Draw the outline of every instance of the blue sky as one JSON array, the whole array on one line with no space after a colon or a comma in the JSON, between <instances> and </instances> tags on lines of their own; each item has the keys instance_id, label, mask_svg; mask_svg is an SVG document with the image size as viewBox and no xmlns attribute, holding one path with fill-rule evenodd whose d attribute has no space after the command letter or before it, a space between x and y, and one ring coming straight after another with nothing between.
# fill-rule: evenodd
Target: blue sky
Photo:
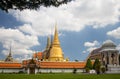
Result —
<instances>
[{"instance_id":1,"label":"blue sky","mask_svg":"<svg viewBox=\"0 0 120 79\"><path fill-rule=\"evenodd\" d=\"M89 53L94 49L101 46L105 40L111 40L117 45L117 49L120 50L120 1L118 0L76 0L66 4L62 5L59 7L41 7L37 10L25 10L21 11L17 10L10 10L9 13L0 10L0 59L5 59L5 56L8 54L10 45L11 41L12 43L12 47L13 57L18 60L27 59L29 59L34 52L43 51L45 48L46 44L47 36L51 36L51 33L53 36L54 31L54 27L57 22L57 24L58 29L59 33L59 37L64 54L64 56L70 58L71 61L78 60L83 61L81 60L85 60Z\"/></svg>"}]
</instances>

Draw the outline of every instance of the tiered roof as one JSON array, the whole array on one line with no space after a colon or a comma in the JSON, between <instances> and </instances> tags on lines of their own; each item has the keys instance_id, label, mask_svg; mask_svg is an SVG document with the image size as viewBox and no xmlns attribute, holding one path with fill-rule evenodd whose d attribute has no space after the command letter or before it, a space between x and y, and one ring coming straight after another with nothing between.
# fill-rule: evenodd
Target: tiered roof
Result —
<instances>
[{"instance_id":1,"label":"tiered roof","mask_svg":"<svg viewBox=\"0 0 120 79\"><path fill-rule=\"evenodd\" d=\"M37 52L39 53L34 53L33 56L33 58L37 58L39 60L43 59L42 58L42 52Z\"/></svg>"},{"instance_id":2,"label":"tiered roof","mask_svg":"<svg viewBox=\"0 0 120 79\"><path fill-rule=\"evenodd\" d=\"M22 64L20 63L9 63L1 62L0 64L0 68L22 68Z\"/></svg>"},{"instance_id":3,"label":"tiered roof","mask_svg":"<svg viewBox=\"0 0 120 79\"><path fill-rule=\"evenodd\" d=\"M70 68L84 68L86 63L84 62L41 62L39 64L41 69L42 68L67 68L65 69Z\"/></svg>"}]
</instances>

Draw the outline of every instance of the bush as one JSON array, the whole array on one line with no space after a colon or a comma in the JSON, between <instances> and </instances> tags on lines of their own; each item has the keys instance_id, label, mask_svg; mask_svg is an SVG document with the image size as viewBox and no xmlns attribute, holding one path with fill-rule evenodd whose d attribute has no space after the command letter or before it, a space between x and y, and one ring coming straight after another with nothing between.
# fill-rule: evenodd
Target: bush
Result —
<instances>
[{"instance_id":1,"label":"bush","mask_svg":"<svg viewBox=\"0 0 120 79\"><path fill-rule=\"evenodd\" d=\"M105 67L102 67L101 69L102 73L105 73L106 70Z\"/></svg>"},{"instance_id":2,"label":"bush","mask_svg":"<svg viewBox=\"0 0 120 79\"><path fill-rule=\"evenodd\" d=\"M77 70L78 69L74 69L73 72L73 74L76 74Z\"/></svg>"},{"instance_id":3,"label":"bush","mask_svg":"<svg viewBox=\"0 0 120 79\"><path fill-rule=\"evenodd\" d=\"M20 74L24 74L24 72L22 71L17 72Z\"/></svg>"},{"instance_id":4,"label":"bush","mask_svg":"<svg viewBox=\"0 0 120 79\"><path fill-rule=\"evenodd\" d=\"M90 59L88 59L85 67L86 68L92 69L93 68L92 63Z\"/></svg>"},{"instance_id":5,"label":"bush","mask_svg":"<svg viewBox=\"0 0 120 79\"><path fill-rule=\"evenodd\" d=\"M101 65L99 59L96 59L93 66L93 69L95 69L97 74L100 74L100 69Z\"/></svg>"},{"instance_id":6,"label":"bush","mask_svg":"<svg viewBox=\"0 0 120 79\"><path fill-rule=\"evenodd\" d=\"M86 72L89 73L90 69L91 68L85 68Z\"/></svg>"}]
</instances>

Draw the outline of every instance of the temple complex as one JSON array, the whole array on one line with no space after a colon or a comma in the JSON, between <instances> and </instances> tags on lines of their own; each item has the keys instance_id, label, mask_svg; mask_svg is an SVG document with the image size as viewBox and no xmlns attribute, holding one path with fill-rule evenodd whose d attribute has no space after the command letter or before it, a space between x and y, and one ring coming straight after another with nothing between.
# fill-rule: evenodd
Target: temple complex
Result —
<instances>
[{"instance_id":1,"label":"temple complex","mask_svg":"<svg viewBox=\"0 0 120 79\"><path fill-rule=\"evenodd\" d=\"M29 74L46 73L69 73L78 72L76 73L84 72L86 63L86 61L69 61L69 59L64 57L64 54L61 47L59 39L58 34L57 26L55 26L54 38L47 37L47 43L45 48L44 51L34 53L31 59L27 59L20 62L15 61L15 60L12 56L11 47L8 55L5 59L4 61L0 61L0 73L17 73L21 72ZM99 59L103 67L105 67L107 71L107 73L114 73L116 70L118 74L119 72L120 74L119 57L119 52L116 48L116 45L110 40L108 40L104 42L102 46L92 51L88 57L86 58L89 58L94 61L95 59Z\"/></svg>"},{"instance_id":2,"label":"temple complex","mask_svg":"<svg viewBox=\"0 0 120 79\"><path fill-rule=\"evenodd\" d=\"M68 58L66 58L65 60L64 55L62 51L62 47L61 49L60 42L58 36L58 31L56 26L55 29L53 40L51 40L49 36L47 39L47 42L45 50L42 52L38 52L33 54L33 58L30 60L25 60L23 61L23 65L24 69L28 72L26 73L61 73L66 72L68 73L73 72L74 69L77 69L77 72L83 72L85 64L85 62L70 62Z\"/></svg>"},{"instance_id":3,"label":"temple complex","mask_svg":"<svg viewBox=\"0 0 120 79\"><path fill-rule=\"evenodd\" d=\"M119 61L119 51L118 51L114 42L110 40L106 40L108 41L105 41L101 47L96 49L91 52L88 58L90 58L92 60L99 59L102 65L102 66L106 67L107 70L110 71L112 70L110 69L115 70L117 70L115 69L120 70Z\"/></svg>"}]
</instances>

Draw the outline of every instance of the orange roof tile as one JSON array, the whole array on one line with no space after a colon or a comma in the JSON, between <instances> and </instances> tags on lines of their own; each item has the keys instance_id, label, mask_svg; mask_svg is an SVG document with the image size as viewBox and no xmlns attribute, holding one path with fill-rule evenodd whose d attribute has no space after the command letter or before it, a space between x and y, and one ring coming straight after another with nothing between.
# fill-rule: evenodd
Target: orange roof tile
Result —
<instances>
[{"instance_id":1,"label":"orange roof tile","mask_svg":"<svg viewBox=\"0 0 120 79\"><path fill-rule=\"evenodd\" d=\"M42 52L37 52L39 53L34 53L33 56L33 58L38 58L40 61L42 58Z\"/></svg>"},{"instance_id":2,"label":"orange roof tile","mask_svg":"<svg viewBox=\"0 0 120 79\"><path fill-rule=\"evenodd\" d=\"M84 68L86 64L86 62L52 62L42 61L38 62L40 61L35 61L37 66L41 68ZM23 67L27 67L28 63L29 65L30 60L24 60L23 63Z\"/></svg>"},{"instance_id":3,"label":"orange roof tile","mask_svg":"<svg viewBox=\"0 0 120 79\"><path fill-rule=\"evenodd\" d=\"M86 63L84 62L40 62L39 65L41 68L84 68Z\"/></svg>"},{"instance_id":4,"label":"orange roof tile","mask_svg":"<svg viewBox=\"0 0 120 79\"><path fill-rule=\"evenodd\" d=\"M0 64L0 68L22 68L22 64L20 63L9 63L3 62L1 63Z\"/></svg>"},{"instance_id":5,"label":"orange roof tile","mask_svg":"<svg viewBox=\"0 0 120 79\"><path fill-rule=\"evenodd\" d=\"M42 52L38 52L37 54L38 56L42 56Z\"/></svg>"}]
</instances>

